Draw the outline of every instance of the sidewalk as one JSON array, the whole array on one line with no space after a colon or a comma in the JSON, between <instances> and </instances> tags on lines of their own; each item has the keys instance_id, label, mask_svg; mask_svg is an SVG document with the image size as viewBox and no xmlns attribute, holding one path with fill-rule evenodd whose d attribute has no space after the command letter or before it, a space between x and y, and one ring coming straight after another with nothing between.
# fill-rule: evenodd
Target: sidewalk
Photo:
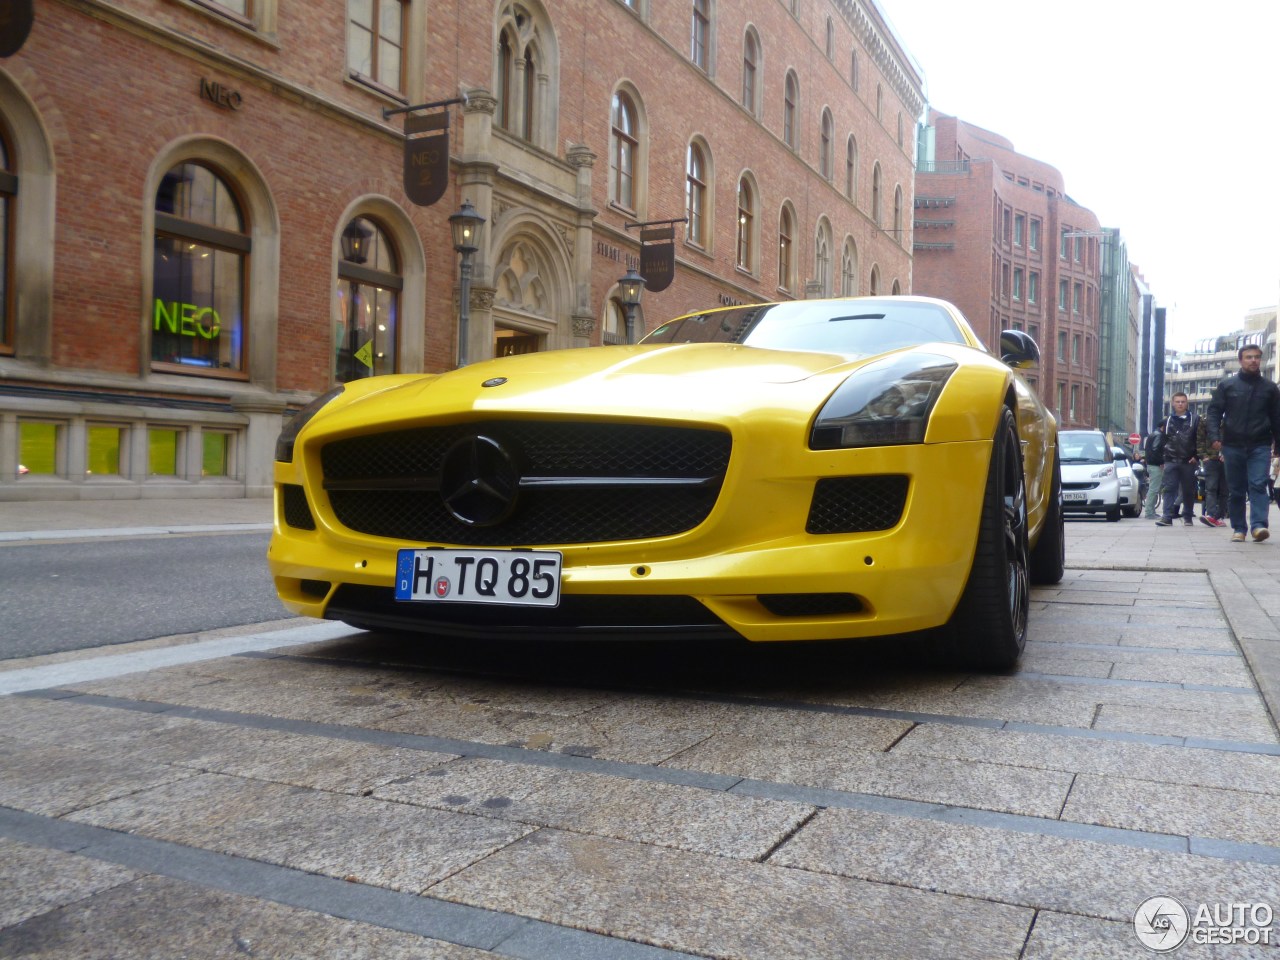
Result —
<instances>
[{"instance_id":1,"label":"sidewalk","mask_svg":"<svg viewBox=\"0 0 1280 960\"><path fill-rule=\"evenodd\" d=\"M229 528L249 530L269 530L272 522L272 500L265 498L121 499L21 502L0 502L0 542L110 535L125 536L217 530Z\"/></svg>"},{"instance_id":2,"label":"sidewalk","mask_svg":"<svg viewBox=\"0 0 1280 960\"><path fill-rule=\"evenodd\" d=\"M1078 569L1199 571L1207 574L1275 722L1280 725L1280 515L1275 515L1276 536L1263 543L1230 543L1231 529L1204 526L1160 528L1147 519L1125 519L1113 524L1099 518L1067 520L1067 566ZM273 508L269 498L249 499L170 499L92 500L17 503L0 501L0 543L105 536L133 536L232 530L270 530Z\"/></svg>"}]
</instances>

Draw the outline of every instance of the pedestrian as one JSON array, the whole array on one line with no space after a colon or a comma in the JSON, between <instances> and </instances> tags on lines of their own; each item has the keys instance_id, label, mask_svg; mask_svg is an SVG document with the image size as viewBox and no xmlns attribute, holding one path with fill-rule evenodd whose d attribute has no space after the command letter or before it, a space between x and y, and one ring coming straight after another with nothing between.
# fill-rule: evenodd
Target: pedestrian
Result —
<instances>
[{"instance_id":1,"label":"pedestrian","mask_svg":"<svg viewBox=\"0 0 1280 960\"><path fill-rule=\"evenodd\" d=\"M1197 453L1201 462L1204 481L1204 499L1200 520L1206 525L1216 527L1226 526L1225 519L1228 491L1221 451L1214 450L1208 439L1207 421L1201 417L1197 430Z\"/></svg>"},{"instance_id":2,"label":"pedestrian","mask_svg":"<svg viewBox=\"0 0 1280 960\"><path fill-rule=\"evenodd\" d=\"M1232 542L1244 542L1248 532L1257 543L1269 537L1268 520L1270 503L1267 482L1272 451L1280 441L1280 388L1261 373L1262 349L1254 343L1238 349L1239 371L1234 375L1223 379L1213 391L1206 416L1208 437L1212 448L1222 453L1229 493L1229 517L1233 529Z\"/></svg>"},{"instance_id":3,"label":"pedestrian","mask_svg":"<svg viewBox=\"0 0 1280 960\"><path fill-rule=\"evenodd\" d=\"M1144 505L1144 516L1148 519L1155 519L1156 515L1155 511L1156 503L1160 498L1163 474L1163 449L1152 443L1153 434L1149 434L1144 441L1144 460L1148 476L1148 488Z\"/></svg>"},{"instance_id":4,"label":"pedestrian","mask_svg":"<svg viewBox=\"0 0 1280 960\"><path fill-rule=\"evenodd\" d=\"M1200 418L1188 410L1189 399L1185 393L1177 392L1171 398L1172 411L1160 429L1164 436L1164 465L1162 481L1163 516L1155 522L1160 526L1172 526L1181 506L1184 526L1194 526L1195 484L1195 472L1198 461L1196 446L1196 432Z\"/></svg>"}]
</instances>

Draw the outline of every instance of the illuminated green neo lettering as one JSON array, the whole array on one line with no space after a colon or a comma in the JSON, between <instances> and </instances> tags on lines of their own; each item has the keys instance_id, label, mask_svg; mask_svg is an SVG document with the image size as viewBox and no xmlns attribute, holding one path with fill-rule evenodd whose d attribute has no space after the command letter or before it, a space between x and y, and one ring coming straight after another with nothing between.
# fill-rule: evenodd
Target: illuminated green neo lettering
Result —
<instances>
[{"instance_id":1,"label":"illuminated green neo lettering","mask_svg":"<svg viewBox=\"0 0 1280 960\"><path fill-rule=\"evenodd\" d=\"M220 333L220 317L214 308L175 302L166 303L158 298L155 300L154 321L154 329L158 332L164 327L171 333L186 336L200 336L206 339L215 339Z\"/></svg>"}]
</instances>

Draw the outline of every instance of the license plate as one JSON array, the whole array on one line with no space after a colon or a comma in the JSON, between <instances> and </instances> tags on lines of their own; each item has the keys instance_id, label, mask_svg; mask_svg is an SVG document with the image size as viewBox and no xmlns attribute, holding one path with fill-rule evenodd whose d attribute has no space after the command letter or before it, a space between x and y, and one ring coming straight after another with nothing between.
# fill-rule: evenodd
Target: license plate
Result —
<instances>
[{"instance_id":1,"label":"license plate","mask_svg":"<svg viewBox=\"0 0 1280 960\"><path fill-rule=\"evenodd\" d=\"M1084 492L1063 492L1063 498L1064 502L1084 502L1087 498L1087 494Z\"/></svg>"},{"instance_id":2,"label":"license plate","mask_svg":"<svg viewBox=\"0 0 1280 960\"><path fill-rule=\"evenodd\" d=\"M398 552L395 597L401 601L478 603L483 604L557 607L559 602L562 556L558 551L403 549Z\"/></svg>"}]
</instances>

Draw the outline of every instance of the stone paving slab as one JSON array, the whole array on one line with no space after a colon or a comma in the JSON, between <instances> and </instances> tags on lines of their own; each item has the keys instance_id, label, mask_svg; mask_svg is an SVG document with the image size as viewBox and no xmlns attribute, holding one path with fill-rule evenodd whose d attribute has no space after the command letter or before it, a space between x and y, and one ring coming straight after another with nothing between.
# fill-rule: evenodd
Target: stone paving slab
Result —
<instances>
[{"instance_id":1,"label":"stone paving slab","mask_svg":"<svg viewBox=\"0 0 1280 960\"><path fill-rule=\"evenodd\" d=\"M84 810L68 818L74 821L133 833L396 890L419 893L437 881L527 834L533 828L479 817L210 774L204 774L170 786L146 790Z\"/></svg>"},{"instance_id":2,"label":"stone paving slab","mask_svg":"<svg viewBox=\"0 0 1280 960\"><path fill-rule=\"evenodd\" d=\"M916 727L894 747L894 753L1014 765L1122 777L1158 783L1241 789L1280 798L1280 756L1078 738L1067 738L1035 733L923 724Z\"/></svg>"},{"instance_id":3,"label":"stone paving slab","mask_svg":"<svg viewBox=\"0 0 1280 960\"><path fill-rule=\"evenodd\" d=\"M1079 774L1061 815L1064 819L1109 826L1135 828L1156 832L1204 837L1280 846L1280 796L1249 791L1186 785L1174 785L1122 778Z\"/></svg>"},{"instance_id":4,"label":"stone paving slab","mask_svg":"<svg viewBox=\"0 0 1280 960\"><path fill-rule=\"evenodd\" d=\"M59 816L141 790L196 776L195 772L145 759L130 759L89 749L22 742L0 736L0 769L5 772L0 778L0 805L52 816Z\"/></svg>"},{"instance_id":5,"label":"stone paving slab","mask_svg":"<svg viewBox=\"0 0 1280 960\"><path fill-rule=\"evenodd\" d=\"M699 770L772 782L781 782L1037 816L1056 817L1070 787L1071 773L976 762L963 762L904 754L859 752L813 744L762 743L754 738L724 734L706 741L663 764L681 769Z\"/></svg>"},{"instance_id":6,"label":"stone paving slab","mask_svg":"<svg viewBox=\"0 0 1280 960\"><path fill-rule=\"evenodd\" d=\"M372 796L402 803L439 808L606 837L747 860L762 858L815 812L809 806L596 774L532 768L484 759L466 759L376 788Z\"/></svg>"},{"instance_id":7,"label":"stone paving slab","mask_svg":"<svg viewBox=\"0 0 1280 960\"><path fill-rule=\"evenodd\" d=\"M687 749L702 739L704 735L664 729L658 724L597 722L591 717L569 718L493 709L480 705L470 704L409 711L368 725L381 730L474 741L488 744L513 746L634 763L656 764Z\"/></svg>"},{"instance_id":8,"label":"stone paving slab","mask_svg":"<svg viewBox=\"0 0 1280 960\"><path fill-rule=\"evenodd\" d=\"M1156 705L1132 706L1108 703L1100 705L1094 726L1098 730L1169 736L1265 743L1275 743L1274 725L1264 705L1258 699L1244 710L1233 711L1178 709Z\"/></svg>"},{"instance_id":9,"label":"stone paving slab","mask_svg":"<svg viewBox=\"0 0 1280 960\"><path fill-rule=\"evenodd\" d=\"M1218 860L1185 853L1169 853L964 824L942 823L873 812L835 808L821 811L804 829L771 856L769 863L872 881L901 883L911 887L998 902L1121 921L1131 921L1135 909L1148 896L1169 895L1187 902L1238 902L1280 898L1280 867Z\"/></svg>"},{"instance_id":10,"label":"stone paving slab","mask_svg":"<svg viewBox=\"0 0 1280 960\"><path fill-rule=\"evenodd\" d=\"M136 872L99 861L41 847L34 846L0 837L0 922L0 929L12 926L33 917L81 900L107 889L129 883L139 876ZM15 956L5 952L3 939L0 935L0 955Z\"/></svg>"},{"instance_id":11,"label":"stone paving slab","mask_svg":"<svg viewBox=\"0 0 1280 960\"><path fill-rule=\"evenodd\" d=\"M907 941L913 960L1017 957L1033 918L1032 910L763 864L749 863L544 829L434 886L432 894L451 901L514 911L527 916L702 955L758 960L802 960L849 955L853 949L863 959L901 958Z\"/></svg>"},{"instance_id":12,"label":"stone paving slab","mask_svg":"<svg viewBox=\"0 0 1280 960\"><path fill-rule=\"evenodd\" d=\"M0 956L40 960L177 960L229 960L236 957L297 958L343 960L485 960L497 954L290 907L169 878L147 877L116 887L0 931Z\"/></svg>"}]
</instances>

